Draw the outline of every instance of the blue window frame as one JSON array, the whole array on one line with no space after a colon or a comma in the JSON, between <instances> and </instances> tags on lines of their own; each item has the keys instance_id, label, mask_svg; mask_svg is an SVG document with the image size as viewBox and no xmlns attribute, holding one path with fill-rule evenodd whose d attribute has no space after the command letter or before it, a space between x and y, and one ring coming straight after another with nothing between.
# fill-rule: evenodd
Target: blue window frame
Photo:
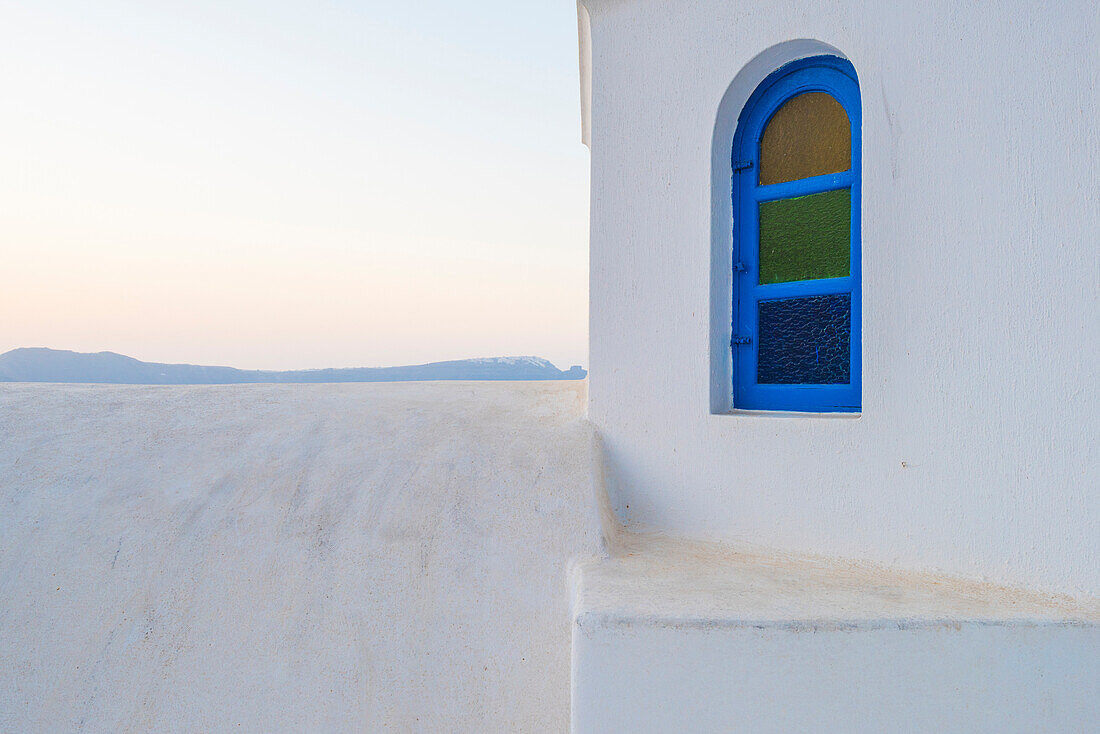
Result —
<instances>
[{"instance_id":1,"label":"blue window frame","mask_svg":"<svg viewBox=\"0 0 1100 734\"><path fill-rule=\"evenodd\" d=\"M861 172L861 105L857 79L851 63L837 57L823 56L794 61L771 74L752 94L739 118L732 154L733 240L733 296L731 348L733 360L733 405L734 409L823 412L858 412L861 408L861 263L860 230ZM839 140L847 124L847 151L830 140Z\"/></svg>"}]
</instances>

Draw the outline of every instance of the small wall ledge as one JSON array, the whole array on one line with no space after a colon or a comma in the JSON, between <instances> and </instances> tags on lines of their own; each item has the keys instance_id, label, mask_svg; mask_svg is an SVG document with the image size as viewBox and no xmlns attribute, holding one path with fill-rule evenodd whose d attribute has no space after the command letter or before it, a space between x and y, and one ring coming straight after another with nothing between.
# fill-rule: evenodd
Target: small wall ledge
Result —
<instances>
[{"instance_id":1,"label":"small wall ledge","mask_svg":"<svg viewBox=\"0 0 1100 734\"><path fill-rule=\"evenodd\" d=\"M717 545L624 533L608 558L581 563L574 569L572 722L574 732L668 732L689 721L692 731L814 732L963 732L1088 731L1100 714L1100 603L927 574L896 572L869 564L737 550Z\"/></svg>"}]
</instances>

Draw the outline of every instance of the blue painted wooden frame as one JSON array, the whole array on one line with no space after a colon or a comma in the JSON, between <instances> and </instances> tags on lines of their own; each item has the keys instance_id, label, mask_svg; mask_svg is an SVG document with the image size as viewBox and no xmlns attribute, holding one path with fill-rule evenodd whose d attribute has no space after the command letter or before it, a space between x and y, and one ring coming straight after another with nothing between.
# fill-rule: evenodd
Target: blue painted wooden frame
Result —
<instances>
[{"instance_id":1,"label":"blue painted wooden frame","mask_svg":"<svg viewBox=\"0 0 1100 734\"><path fill-rule=\"evenodd\" d=\"M733 405L734 409L819 412L860 412L862 387L861 309L861 100L856 73L849 61L833 56L818 56L792 62L775 71L753 92L739 117L732 150L733 244L733 302L732 307ZM840 293L851 293L850 383L846 384L757 384L758 334L758 303L763 300ZM759 285L759 203L767 201L805 195L843 188L851 188L850 274L846 277ZM851 126L851 168L845 172L764 186L758 185L761 137L767 123L782 104L798 94L816 91L829 93L846 109ZM738 343L737 337L750 337L749 343Z\"/></svg>"}]
</instances>

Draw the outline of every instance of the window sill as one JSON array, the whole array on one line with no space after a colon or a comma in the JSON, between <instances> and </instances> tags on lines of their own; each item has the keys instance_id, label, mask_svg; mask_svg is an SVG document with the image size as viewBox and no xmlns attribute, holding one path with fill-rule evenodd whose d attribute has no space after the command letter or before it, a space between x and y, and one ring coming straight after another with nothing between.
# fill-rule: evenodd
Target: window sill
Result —
<instances>
[{"instance_id":1,"label":"window sill","mask_svg":"<svg viewBox=\"0 0 1100 734\"><path fill-rule=\"evenodd\" d=\"M782 411L739 409L733 409L726 411L711 414L718 416L728 416L778 418L815 418L838 419L859 420L862 416L862 412L824 412L802 411Z\"/></svg>"}]
</instances>

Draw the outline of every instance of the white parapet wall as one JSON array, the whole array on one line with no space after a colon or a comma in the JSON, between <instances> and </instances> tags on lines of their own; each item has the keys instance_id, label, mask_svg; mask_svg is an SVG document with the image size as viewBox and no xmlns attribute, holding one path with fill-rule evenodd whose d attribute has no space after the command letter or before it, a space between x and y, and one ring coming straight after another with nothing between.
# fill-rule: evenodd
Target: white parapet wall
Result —
<instances>
[{"instance_id":1,"label":"white parapet wall","mask_svg":"<svg viewBox=\"0 0 1100 734\"><path fill-rule=\"evenodd\" d=\"M626 535L611 558L579 565L574 578L573 681L573 734L660 734L683 731L704 734L729 732L871 734L926 732L969 734L1091 733L1100 718L1100 604L929 575L898 573L868 565L758 552L737 552L721 546Z\"/></svg>"},{"instance_id":2,"label":"white parapet wall","mask_svg":"<svg viewBox=\"0 0 1100 734\"><path fill-rule=\"evenodd\" d=\"M569 727L569 558L593 556L602 545L595 506L598 471L593 433L583 421L584 383L446 383L351 385L180 387L0 385L0 731L21 733L153 731L342 732L565 732Z\"/></svg>"}]
</instances>

